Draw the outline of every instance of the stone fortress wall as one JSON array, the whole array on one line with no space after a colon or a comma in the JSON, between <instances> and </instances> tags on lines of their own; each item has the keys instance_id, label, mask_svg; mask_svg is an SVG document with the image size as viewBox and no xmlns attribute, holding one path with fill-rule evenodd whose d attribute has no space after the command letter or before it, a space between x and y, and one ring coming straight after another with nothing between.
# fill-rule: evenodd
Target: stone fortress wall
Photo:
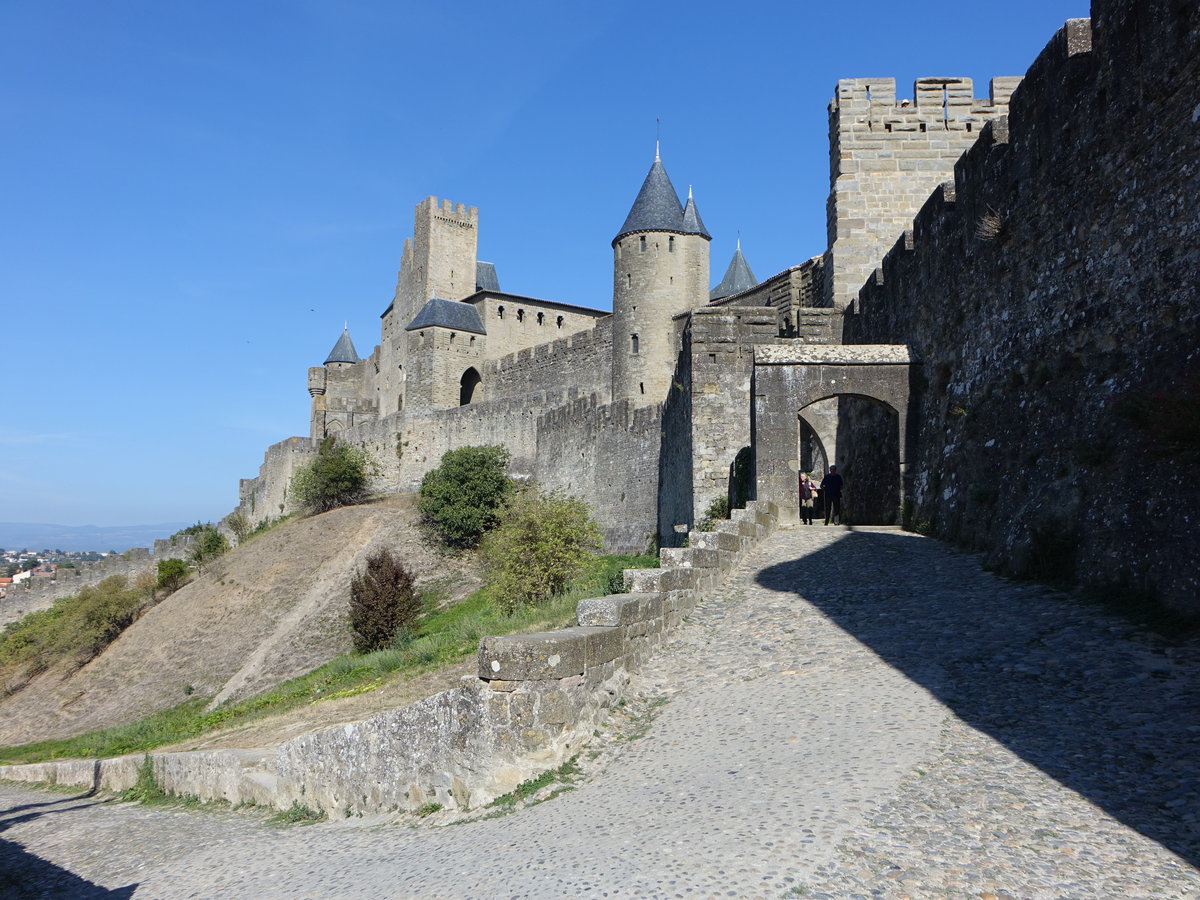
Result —
<instances>
[{"instance_id":1,"label":"stone fortress wall","mask_svg":"<svg viewBox=\"0 0 1200 900\"><path fill-rule=\"evenodd\" d=\"M909 521L986 554L990 564L1019 574L1071 578L1148 590L1177 608L1200 612L1200 543L1196 536L1196 511L1200 506L1196 435L1169 438L1171 422L1153 420L1145 410L1194 422L1200 397L1197 283L1200 261L1200 113L1195 88L1200 82L1200 9L1193 3L1144 4L1125 0L1096 0L1092 20L1072 20L1051 40L1011 99L1007 117L995 120L955 168L953 181L937 189L854 302L846 321L847 342L907 344L923 363L923 380L910 416L917 442Z\"/></svg>"},{"instance_id":2,"label":"stone fortress wall","mask_svg":"<svg viewBox=\"0 0 1200 900\"><path fill-rule=\"evenodd\" d=\"M195 547L195 538L188 534L171 539L157 539L153 548L132 548L124 553L89 562L77 562L73 568L58 567L53 578L46 577L32 578L10 587L5 597L0 598L0 629L32 612L48 609L56 600L76 594L83 588L93 586L110 577L123 576L131 581L143 573L157 573L157 562L171 558L187 559Z\"/></svg>"}]
</instances>

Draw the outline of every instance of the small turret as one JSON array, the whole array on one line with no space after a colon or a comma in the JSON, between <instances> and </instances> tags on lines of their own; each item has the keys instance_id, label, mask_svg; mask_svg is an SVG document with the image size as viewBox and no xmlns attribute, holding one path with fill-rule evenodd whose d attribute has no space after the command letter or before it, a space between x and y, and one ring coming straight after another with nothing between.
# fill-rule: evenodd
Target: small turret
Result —
<instances>
[{"instance_id":1,"label":"small turret","mask_svg":"<svg viewBox=\"0 0 1200 900\"><path fill-rule=\"evenodd\" d=\"M349 333L347 325L323 364L328 365L332 363L356 363L360 361Z\"/></svg>"},{"instance_id":2,"label":"small turret","mask_svg":"<svg viewBox=\"0 0 1200 900\"><path fill-rule=\"evenodd\" d=\"M749 289L755 286L758 282L751 270L745 257L742 252L739 238L735 252L721 282L710 292L710 300L714 301Z\"/></svg>"}]
</instances>

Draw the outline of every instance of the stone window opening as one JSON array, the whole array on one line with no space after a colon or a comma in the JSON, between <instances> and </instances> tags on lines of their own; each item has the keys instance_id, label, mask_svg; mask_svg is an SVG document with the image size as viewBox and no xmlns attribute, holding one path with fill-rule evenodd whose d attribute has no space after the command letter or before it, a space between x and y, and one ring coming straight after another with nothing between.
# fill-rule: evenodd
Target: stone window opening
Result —
<instances>
[{"instance_id":1,"label":"stone window opening","mask_svg":"<svg viewBox=\"0 0 1200 900\"><path fill-rule=\"evenodd\" d=\"M564 317L560 315L557 317L556 322L557 327L560 329L564 326Z\"/></svg>"},{"instance_id":2,"label":"stone window opening","mask_svg":"<svg viewBox=\"0 0 1200 900\"><path fill-rule=\"evenodd\" d=\"M647 240L645 235L639 236L640 247L640 251L644 252L647 248Z\"/></svg>"},{"instance_id":3,"label":"stone window opening","mask_svg":"<svg viewBox=\"0 0 1200 900\"><path fill-rule=\"evenodd\" d=\"M517 322L524 322L524 311L522 308L518 308L517 313Z\"/></svg>"},{"instance_id":4,"label":"stone window opening","mask_svg":"<svg viewBox=\"0 0 1200 900\"><path fill-rule=\"evenodd\" d=\"M639 385L639 389L641 394L645 394L644 382L640 382Z\"/></svg>"},{"instance_id":5,"label":"stone window opening","mask_svg":"<svg viewBox=\"0 0 1200 900\"><path fill-rule=\"evenodd\" d=\"M503 320L505 311L505 306L501 305L497 307L498 318Z\"/></svg>"},{"instance_id":6,"label":"stone window opening","mask_svg":"<svg viewBox=\"0 0 1200 900\"><path fill-rule=\"evenodd\" d=\"M639 335L635 333L630 335L630 343L631 353L636 356L639 352Z\"/></svg>"},{"instance_id":7,"label":"stone window opening","mask_svg":"<svg viewBox=\"0 0 1200 900\"><path fill-rule=\"evenodd\" d=\"M451 332L449 336L449 343L451 347L455 344L456 334L457 333Z\"/></svg>"},{"instance_id":8,"label":"stone window opening","mask_svg":"<svg viewBox=\"0 0 1200 900\"><path fill-rule=\"evenodd\" d=\"M473 348L475 344L476 340L476 338L473 334L469 339L469 346Z\"/></svg>"},{"instance_id":9,"label":"stone window opening","mask_svg":"<svg viewBox=\"0 0 1200 900\"><path fill-rule=\"evenodd\" d=\"M536 323L540 328L544 322L544 315L542 312L538 312L536 318Z\"/></svg>"},{"instance_id":10,"label":"stone window opening","mask_svg":"<svg viewBox=\"0 0 1200 900\"><path fill-rule=\"evenodd\" d=\"M632 278L631 280L631 274L627 273L627 287L631 287Z\"/></svg>"},{"instance_id":11,"label":"stone window opening","mask_svg":"<svg viewBox=\"0 0 1200 900\"><path fill-rule=\"evenodd\" d=\"M675 240L674 236L670 236L668 242L668 248L669 252L675 252Z\"/></svg>"}]
</instances>

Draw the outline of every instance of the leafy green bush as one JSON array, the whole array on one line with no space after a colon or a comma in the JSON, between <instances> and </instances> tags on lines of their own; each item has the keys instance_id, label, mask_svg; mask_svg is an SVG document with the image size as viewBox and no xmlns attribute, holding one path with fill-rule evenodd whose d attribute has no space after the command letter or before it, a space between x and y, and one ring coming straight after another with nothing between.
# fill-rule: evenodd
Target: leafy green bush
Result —
<instances>
[{"instance_id":1,"label":"leafy green bush","mask_svg":"<svg viewBox=\"0 0 1200 900\"><path fill-rule=\"evenodd\" d=\"M369 495L366 484L370 466L366 452L337 441L334 437L326 437L319 445L317 457L293 476L289 491L308 514L314 515L344 506L357 504L366 500Z\"/></svg>"},{"instance_id":2,"label":"leafy green bush","mask_svg":"<svg viewBox=\"0 0 1200 900\"><path fill-rule=\"evenodd\" d=\"M364 653L386 648L401 629L411 629L420 617L422 605L410 572L384 547L370 555L366 561L365 570L351 580L350 619L355 650Z\"/></svg>"},{"instance_id":3,"label":"leafy green bush","mask_svg":"<svg viewBox=\"0 0 1200 900\"><path fill-rule=\"evenodd\" d=\"M197 535L195 545L191 555L191 560L202 572L205 565L225 553L230 549L227 539L210 523L203 526Z\"/></svg>"},{"instance_id":4,"label":"leafy green bush","mask_svg":"<svg viewBox=\"0 0 1200 900\"><path fill-rule=\"evenodd\" d=\"M509 451L499 446L470 446L449 451L443 455L439 466L424 475L419 491L418 507L427 526L450 548L465 548L477 545L482 535L498 521L500 507L513 491L513 485L506 473L510 457Z\"/></svg>"},{"instance_id":5,"label":"leafy green bush","mask_svg":"<svg viewBox=\"0 0 1200 900\"><path fill-rule=\"evenodd\" d=\"M156 588L165 591L168 595L178 589L186 578L189 571L187 564L182 559L172 558L157 561Z\"/></svg>"},{"instance_id":6,"label":"leafy green bush","mask_svg":"<svg viewBox=\"0 0 1200 900\"><path fill-rule=\"evenodd\" d=\"M522 605L539 605L561 592L572 578L579 574L601 545L600 529L589 515L588 507L579 499L559 493L542 495L531 485L519 491L503 510L500 524L483 538L480 550L486 569L485 581L498 605L506 611Z\"/></svg>"}]
</instances>

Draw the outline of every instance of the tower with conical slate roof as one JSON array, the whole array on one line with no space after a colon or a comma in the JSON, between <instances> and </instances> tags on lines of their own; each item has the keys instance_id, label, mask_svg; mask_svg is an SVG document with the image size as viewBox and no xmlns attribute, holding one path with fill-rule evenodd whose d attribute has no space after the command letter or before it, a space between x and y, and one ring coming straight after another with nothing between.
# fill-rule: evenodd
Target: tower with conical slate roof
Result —
<instances>
[{"instance_id":1,"label":"tower with conical slate roof","mask_svg":"<svg viewBox=\"0 0 1200 900\"><path fill-rule=\"evenodd\" d=\"M612 400L629 399L642 406L662 402L669 390L678 350L674 316L705 304L709 296L709 237L690 191L686 205L681 203L657 152L655 160L622 227L614 239L613 348Z\"/></svg>"}]
</instances>

